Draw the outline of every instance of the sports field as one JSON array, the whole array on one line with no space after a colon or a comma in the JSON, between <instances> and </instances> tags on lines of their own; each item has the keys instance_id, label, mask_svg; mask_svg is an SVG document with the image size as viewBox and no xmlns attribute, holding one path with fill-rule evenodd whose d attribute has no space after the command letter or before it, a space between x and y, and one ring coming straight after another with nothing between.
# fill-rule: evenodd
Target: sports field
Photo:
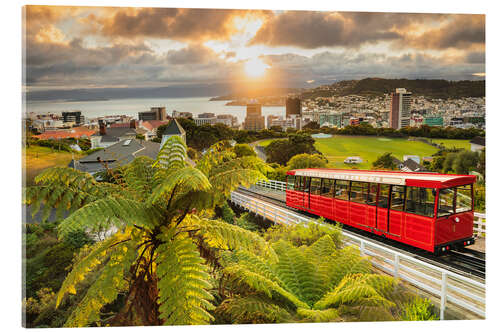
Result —
<instances>
[{"instance_id":1,"label":"sports field","mask_svg":"<svg viewBox=\"0 0 500 333\"><path fill-rule=\"evenodd\" d=\"M23 167L26 171L26 181L27 185L32 184L34 177L47 168L55 166L67 166L71 162L72 156L71 152L52 150L48 147L35 146L31 146L28 148L23 148ZM75 152L73 156L77 159L81 157L81 155Z\"/></svg>"},{"instance_id":2,"label":"sports field","mask_svg":"<svg viewBox=\"0 0 500 333\"><path fill-rule=\"evenodd\" d=\"M427 140L434 143L443 145L447 148L454 148L470 150L471 148L470 140L466 140L446 139L430 139L430 138Z\"/></svg>"},{"instance_id":3,"label":"sports field","mask_svg":"<svg viewBox=\"0 0 500 333\"><path fill-rule=\"evenodd\" d=\"M425 156L430 156L438 151L437 149L428 144L417 141L409 141L406 139L369 136L342 136L338 135L330 138L319 139L315 139L315 146L329 161L328 166L334 168L350 168L355 167L361 169L370 169L373 162L381 155L386 152L391 152L397 158L402 160L404 155L418 155L421 159ZM353 165L345 164L344 159L349 156L359 156L363 159L363 163ZM260 146L267 146L273 139L260 142Z\"/></svg>"}]
</instances>

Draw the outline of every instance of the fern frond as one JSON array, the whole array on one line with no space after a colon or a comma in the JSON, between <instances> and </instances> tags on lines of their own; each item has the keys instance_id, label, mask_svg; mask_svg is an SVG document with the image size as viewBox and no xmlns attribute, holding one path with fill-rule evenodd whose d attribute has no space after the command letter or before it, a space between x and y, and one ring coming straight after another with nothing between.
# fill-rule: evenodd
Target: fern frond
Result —
<instances>
[{"instance_id":1,"label":"fern frond","mask_svg":"<svg viewBox=\"0 0 500 333\"><path fill-rule=\"evenodd\" d=\"M325 290L321 277L318 273L316 268L309 258L308 258L298 249L286 241L281 241L273 244L273 248L278 256L279 261L276 267L276 272L288 290L289 290L300 299L308 304L308 308L321 298Z\"/></svg>"},{"instance_id":2,"label":"fern frond","mask_svg":"<svg viewBox=\"0 0 500 333\"><path fill-rule=\"evenodd\" d=\"M302 319L308 322L326 322L339 321L340 317L339 312L335 309L331 309L319 310L303 308L297 308L297 315Z\"/></svg>"},{"instance_id":3,"label":"fern frond","mask_svg":"<svg viewBox=\"0 0 500 333\"><path fill-rule=\"evenodd\" d=\"M230 160L214 166L210 171L210 176L213 176L222 172L238 169L250 169L258 171L263 174L268 174L266 173L273 170L269 165L260 159L256 157L252 156L245 156L238 158L230 159Z\"/></svg>"},{"instance_id":4,"label":"fern frond","mask_svg":"<svg viewBox=\"0 0 500 333\"><path fill-rule=\"evenodd\" d=\"M67 327L81 327L100 320L100 311L103 306L112 302L116 299L120 290L124 290L127 286L127 282L124 277L129 271L131 266L136 259L135 244L131 242L125 242L114 247L109 260L101 270L98 277L90 287L82 300L71 314L64 326Z\"/></svg>"},{"instance_id":5,"label":"fern frond","mask_svg":"<svg viewBox=\"0 0 500 333\"><path fill-rule=\"evenodd\" d=\"M267 244L264 239L257 234L234 225L231 225L225 222L217 220L211 220L198 217L194 215L190 215L181 225L197 230L197 234L208 246L224 250L245 250L266 256L276 261L276 255L272 249Z\"/></svg>"},{"instance_id":6,"label":"fern frond","mask_svg":"<svg viewBox=\"0 0 500 333\"><path fill-rule=\"evenodd\" d=\"M238 284L242 284L250 288L255 291L263 294L270 298L279 300L280 298L291 303L295 307L300 307L309 308L308 304L302 301L291 292L282 287L276 282L258 273L254 272L244 265L240 264L235 264L224 268L224 273L230 277L231 282Z\"/></svg>"},{"instance_id":7,"label":"fern frond","mask_svg":"<svg viewBox=\"0 0 500 333\"><path fill-rule=\"evenodd\" d=\"M89 173L83 172L72 168L66 167L54 167L45 170L35 177L35 184L44 184L61 183L67 186L78 188L84 191L88 191L90 192L97 182Z\"/></svg>"},{"instance_id":8,"label":"fern frond","mask_svg":"<svg viewBox=\"0 0 500 333\"><path fill-rule=\"evenodd\" d=\"M159 185L155 187L152 194L148 200L148 202L153 203L171 192L175 188L185 191L205 191L210 190L212 186L206 176L198 169L188 166L189 167L178 168L166 174L166 176Z\"/></svg>"},{"instance_id":9,"label":"fern frond","mask_svg":"<svg viewBox=\"0 0 500 333\"><path fill-rule=\"evenodd\" d=\"M315 309L325 309L329 307L337 307L341 305L358 305L375 306L390 307L396 305L382 296L389 289L394 288L394 279L390 277L376 274L355 274L344 277L337 287L332 291L324 295L322 299L317 302L314 306Z\"/></svg>"},{"instance_id":10,"label":"fern frond","mask_svg":"<svg viewBox=\"0 0 500 333\"><path fill-rule=\"evenodd\" d=\"M157 158L153 166L167 170L170 169L175 169L182 168L186 165L185 161L187 156L187 147L181 137L175 135L167 139L166 141L158 153Z\"/></svg>"},{"instance_id":11,"label":"fern frond","mask_svg":"<svg viewBox=\"0 0 500 333\"><path fill-rule=\"evenodd\" d=\"M326 257L324 261L320 266L319 270L326 278L325 284L331 289L338 285L343 278L348 275L360 273L371 273L371 261L366 257L360 257L359 250L351 246L349 246L337 251L330 258Z\"/></svg>"},{"instance_id":12,"label":"fern frond","mask_svg":"<svg viewBox=\"0 0 500 333\"><path fill-rule=\"evenodd\" d=\"M250 295L248 296L238 297L226 299L217 307L216 312L220 315L229 317L231 323L234 324L259 323L278 323L289 322L291 319L291 314L282 307L263 297L256 295Z\"/></svg>"},{"instance_id":13,"label":"fern frond","mask_svg":"<svg viewBox=\"0 0 500 333\"><path fill-rule=\"evenodd\" d=\"M254 184L260 180L268 180L263 174L256 170L252 169L233 169L218 173L210 177L209 178L211 184L212 184L214 193L223 198L227 198L231 192L239 186L249 187L250 185Z\"/></svg>"},{"instance_id":14,"label":"fern frond","mask_svg":"<svg viewBox=\"0 0 500 333\"><path fill-rule=\"evenodd\" d=\"M240 264L245 266L252 271L263 276L268 279L277 283L281 286L283 286L283 282L279 278L274 269L270 264L270 260L264 260L263 258L259 257L252 253L244 250L238 250L234 251L224 251L221 255L221 265L227 267L236 264Z\"/></svg>"},{"instance_id":15,"label":"fern frond","mask_svg":"<svg viewBox=\"0 0 500 333\"><path fill-rule=\"evenodd\" d=\"M141 156L136 158L129 164L124 168L123 177L127 186L131 193L133 193L136 199L144 201L150 194L152 190L152 186L155 170L152 165L154 161L150 158L145 156Z\"/></svg>"},{"instance_id":16,"label":"fern frond","mask_svg":"<svg viewBox=\"0 0 500 333\"><path fill-rule=\"evenodd\" d=\"M180 236L174 237L175 228L168 231L163 239L164 243L159 246L157 252L158 254L156 258L159 294L158 300L160 316L164 321L164 325L178 325L207 324L214 318L206 311L216 308L208 301L214 298L207 290L211 288L209 281L210 277L196 247L190 238Z\"/></svg>"},{"instance_id":17,"label":"fern frond","mask_svg":"<svg viewBox=\"0 0 500 333\"><path fill-rule=\"evenodd\" d=\"M236 154L230 150L231 146L228 140L223 140L216 143L209 147L203 156L198 162L195 167L202 171L206 176L210 175L212 168L224 162L235 158Z\"/></svg>"},{"instance_id":18,"label":"fern frond","mask_svg":"<svg viewBox=\"0 0 500 333\"><path fill-rule=\"evenodd\" d=\"M130 230L123 233L119 232L104 241L94 244L89 254L76 263L74 265L72 269L63 282L57 295L56 308L58 307L64 296L68 293L75 294L76 292L76 286L79 282L84 280L87 274L91 272L94 268L102 263L103 259L107 256L109 249L113 247L114 244L120 244L127 241L130 236Z\"/></svg>"},{"instance_id":19,"label":"fern frond","mask_svg":"<svg viewBox=\"0 0 500 333\"><path fill-rule=\"evenodd\" d=\"M83 207L76 211L58 225L58 232L60 237L63 237L70 232L78 230L85 230L93 232L111 228L113 226L120 229L126 226L133 226L135 225L143 227L152 228L158 224L161 214L154 206L132 200L116 197L108 197L108 198L97 200Z\"/></svg>"}]
</instances>

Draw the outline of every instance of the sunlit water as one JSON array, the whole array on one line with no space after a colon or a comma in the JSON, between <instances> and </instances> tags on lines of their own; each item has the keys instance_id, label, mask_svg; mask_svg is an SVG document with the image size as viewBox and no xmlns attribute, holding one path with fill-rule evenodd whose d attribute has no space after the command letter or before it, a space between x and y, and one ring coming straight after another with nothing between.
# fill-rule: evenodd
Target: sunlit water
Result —
<instances>
[{"instance_id":1,"label":"sunlit water","mask_svg":"<svg viewBox=\"0 0 500 333\"><path fill-rule=\"evenodd\" d=\"M174 110L182 112L191 112L195 118L197 114L208 112L217 114L231 114L238 118L239 123L243 123L246 113L246 106L225 106L226 101L209 101L208 97L194 97L189 98L159 98L137 99L114 99L102 101L88 101L66 102L47 101L27 102L26 107L26 112L45 113L49 112L59 114L63 111L80 110L86 118L92 118L109 115L125 115L132 116L137 118L139 112L148 110L154 106L165 106L169 115ZM270 107L263 106L262 113L265 116L270 115L285 116L285 106Z\"/></svg>"}]
</instances>

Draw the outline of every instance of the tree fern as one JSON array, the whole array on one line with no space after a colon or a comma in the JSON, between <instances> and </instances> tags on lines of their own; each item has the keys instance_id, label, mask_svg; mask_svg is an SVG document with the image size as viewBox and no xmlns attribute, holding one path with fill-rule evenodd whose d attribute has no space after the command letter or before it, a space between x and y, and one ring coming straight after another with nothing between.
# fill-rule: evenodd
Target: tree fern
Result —
<instances>
[{"instance_id":1,"label":"tree fern","mask_svg":"<svg viewBox=\"0 0 500 333\"><path fill-rule=\"evenodd\" d=\"M56 308L60 304L64 296L68 293L75 294L76 292L76 287L79 282L84 280L88 273L89 273L97 266L101 264L108 254L108 251L116 244L120 244L130 239L130 229L124 233L117 233L103 242L96 243L92 248L89 254L76 263L73 267L71 271L65 279L58 293L56 303Z\"/></svg>"},{"instance_id":2,"label":"tree fern","mask_svg":"<svg viewBox=\"0 0 500 333\"><path fill-rule=\"evenodd\" d=\"M173 238L175 229L168 231L164 238L164 243L158 247L158 255L155 259L157 266L158 283L159 293L158 297L159 309L161 313L160 317L164 320L164 325L175 325L206 324L213 318L207 311L215 307L208 301L212 299L212 295L207 291L211 286L209 282L209 276L197 249L190 238L184 237L179 237Z\"/></svg>"},{"instance_id":3,"label":"tree fern","mask_svg":"<svg viewBox=\"0 0 500 333\"><path fill-rule=\"evenodd\" d=\"M275 323L290 322L292 318L290 313L282 307L266 298L256 295L249 295L249 296L230 298L232 299L227 299L217 308L216 313L224 316L228 316L231 322L235 324L258 323Z\"/></svg>"},{"instance_id":4,"label":"tree fern","mask_svg":"<svg viewBox=\"0 0 500 333\"><path fill-rule=\"evenodd\" d=\"M65 324L66 327L81 327L100 320L100 311L103 306L114 301L121 290L125 290L127 286L127 282L124 278L129 269L136 257L136 253L131 243L124 242L113 248L110 258L103 268L100 271L99 275L89 289L77 308L73 311Z\"/></svg>"},{"instance_id":5,"label":"tree fern","mask_svg":"<svg viewBox=\"0 0 500 333\"><path fill-rule=\"evenodd\" d=\"M184 142L181 137L177 136L172 136L166 140L164 144L160 150L155 161L154 166L165 169L175 169L184 167L187 154L187 148Z\"/></svg>"},{"instance_id":6,"label":"tree fern","mask_svg":"<svg viewBox=\"0 0 500 333\"><path fill-rule=\"evenodd\" d=\"M136 226L152 228L158 224L160 219L160 212L154 207L137 201L116 197L110 197L98 200L87 205L81 208L62 221L58 228L59 235L63 237L70 232L78 230L87 230L91 232L99 231L105 228L109 228L113 226L119 229L128 226Z\"/></svg>"}]
</instances>

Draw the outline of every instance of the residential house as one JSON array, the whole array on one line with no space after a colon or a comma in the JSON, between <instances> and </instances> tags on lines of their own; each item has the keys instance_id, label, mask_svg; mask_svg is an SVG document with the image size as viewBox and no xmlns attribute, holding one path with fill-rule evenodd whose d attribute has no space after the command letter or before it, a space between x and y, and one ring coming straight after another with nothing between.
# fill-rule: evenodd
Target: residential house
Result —
<instances>
[{"instance_id":1,"label":"residential house","mask_svg":"<svg viewBox=\"0 0 500 333\"><path fill-rule=\"evenodd\" d=\"M99 131L92 135L91 140L91 148L105 148L115 144L118 142L129 139L135 139L137 134L135 121L131 121L127 127L115 127L107 126L104 121L99 121Z\"/></svg>"},{"instance_id":2,"label":"residential house","mask_svg":"<svg viewBox=\"0 0 500 333\"><path fill-rule=\"evenodd\" d=\"M111 169L128 164L134 160L134 158L141 156L147 156L155 160L160 148L160 143L140 140L133 138L135 139L126 139L115 143L101 150L96 151L76 161L74 159L69 165L69 167L92 174L103 171L107 168Z\"/></svg>"},{"instance_id":3,"label":"residential house","mask_svg":"<svg viewBox=\"0 0 500 333\"><path fill-rule=\"evenodd\" d=\"M85 139L89 139L92 135L96 133L96 131L85 127L76 127L64 130L46 131L44 133L37 135L32 136L41 140L57 140L70 138L81 139L79 138Z\"/></svg>"},{"instance_id":4,"label":"residential house","mask_svg":"<svg viewBox=\"0 0 500 333\"><path fill-rule=\"evenodd\" d=\"M163 134L161 144L161 146L171 137L176 135L182 138L183 141L186 142L186 133L185 131L175 118L169 122L169 123Z\"/></svg>"},{"instance_id":5,"label":"residential house","mask_svg":"<svg viewBox=\"0 0 500 333\"><path fill-rule=\"evenodd\" d=\"M156 137L157 135L157 130L160 126L165 125L169 123L168 121L156 120L148 120L146 121L140 121L137 130L146 131L143 133L139 133L144 135L146 140L150 140Z\"/></svg>"}]
</instances>

